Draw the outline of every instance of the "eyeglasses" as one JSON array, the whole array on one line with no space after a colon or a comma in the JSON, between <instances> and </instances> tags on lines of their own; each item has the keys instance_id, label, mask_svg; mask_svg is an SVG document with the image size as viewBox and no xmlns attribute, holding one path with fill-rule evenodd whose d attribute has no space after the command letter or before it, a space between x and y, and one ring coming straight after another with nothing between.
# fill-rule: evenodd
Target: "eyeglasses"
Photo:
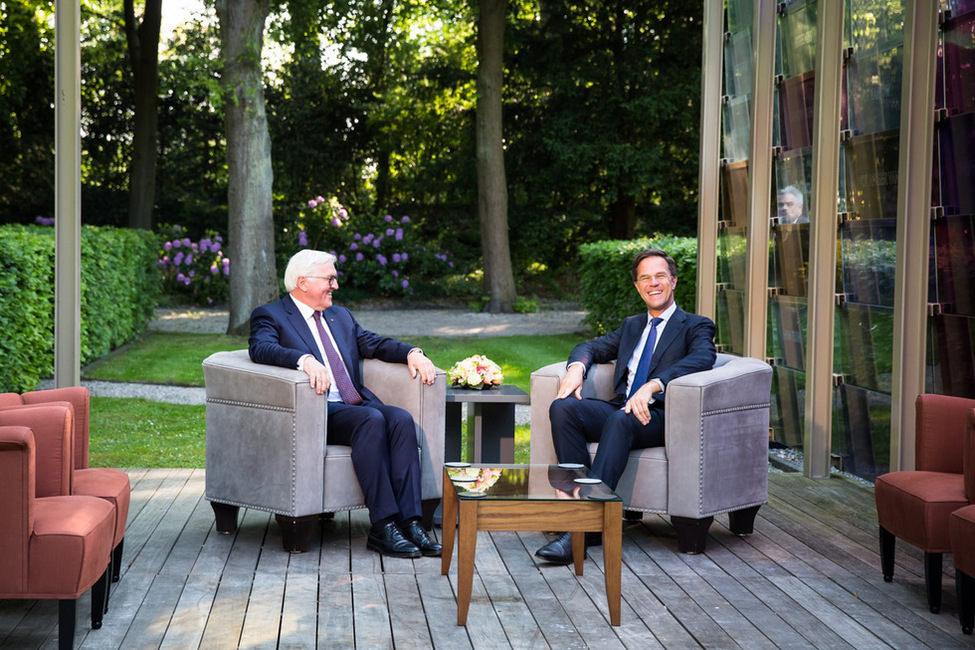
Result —
<instances>
[{"instance_id":1,"label":"eyeglasses","mask_svg":"<svg viewBox=\"0 0 975 650\"><path fill-rule=\"evenodd\" d=\"M302 276L308 279L322 279L330 286L338 287L338 277L334 275L330 276L318 276L310 275L308 276Z\"/></svg>"},{"instance_id":2,"label":"eyeglasses","mask_svg":"<svg viewBox=\"0 0 975 650\"><path fill-rule=\"evenodd\" d=\"M637 278L637 282L643 284L650 283L651 279L655 279L659 283L667 283L670 279L670 275L663 272L661 272L654 275L642 275Z\"/></svg>"}]
</instances>

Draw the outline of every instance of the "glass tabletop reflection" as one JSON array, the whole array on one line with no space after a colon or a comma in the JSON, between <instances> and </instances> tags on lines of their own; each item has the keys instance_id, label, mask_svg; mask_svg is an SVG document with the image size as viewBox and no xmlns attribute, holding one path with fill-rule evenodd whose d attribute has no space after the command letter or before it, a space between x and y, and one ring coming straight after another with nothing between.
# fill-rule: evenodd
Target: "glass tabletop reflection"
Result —
<instances>
[{"instance_id":1,"label":"glass tabletop reflection","mask_svg":"<svg viewBox=\"0 0 975 650\"><path fill-rule=\"evenodd\" d=\"M577 465L526 465L446 463L444 468L459 499L516 500L583 500L616 501L621 500L606 485L597 479L588 479L586 467Z\"/></svg>"}]
</instances>

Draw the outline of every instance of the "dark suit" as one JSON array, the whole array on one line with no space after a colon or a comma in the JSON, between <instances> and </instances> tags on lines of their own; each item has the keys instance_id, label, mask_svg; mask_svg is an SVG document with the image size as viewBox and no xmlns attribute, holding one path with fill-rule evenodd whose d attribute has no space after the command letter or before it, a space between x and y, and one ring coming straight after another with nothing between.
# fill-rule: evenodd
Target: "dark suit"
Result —
<instances>
[{"instance_id":1,"label":"dark suit","mask_svg":"<svg viewBox=\"0 0 975 650\"><path fill-rule=\"evenodd\" d=\"M384 404L361 382L360 358L372 358L394 363L406 363L411 346L363 329L347 308L332 306L322 312L322 320L331 332L350 377L364 400L361 406L352 406L339 402L328 402L328 444L351 445L353 464L373 523L389 518L401 521L420 516L420 475L415 426L411 415L405 410ZM307 323L292 298L286 297L258 308L251 314L249 352L253 362L295 368L303 355L310 354L327 366Z\"/></svg>"},{"instance_id":2,"label":"dark suit","mask_svg":"<svg viewBox=\"0 0 975 650\"><path fill-rule=\"evenodd\" d=\"M590 475L601 479L614 490L626 465L630 449L664 445L664 412L666 397L666 385L680 376L709 369L713 366L716 356L714 344L715 325L710 319L685 312L678 307L667 322L656 345L646 377L635 379L635 386L639 387L651 379L658 378L664 383L665 391L654 395L656 401L650 406L651 421L644 427L634 415L622 411L627 387L628 364L648 322L648 314L644 313L627 318L619 329L609 334L579 344L571 352L568 363L584 363L586 374L592 364L616 362L614 377L615 398L611 401L591 399L578 400L573 396L555 400L550 407L553 441L559 462L590 464L587 442L599 442L596 457L592 462Z\"/></svg>"}]
</instances>

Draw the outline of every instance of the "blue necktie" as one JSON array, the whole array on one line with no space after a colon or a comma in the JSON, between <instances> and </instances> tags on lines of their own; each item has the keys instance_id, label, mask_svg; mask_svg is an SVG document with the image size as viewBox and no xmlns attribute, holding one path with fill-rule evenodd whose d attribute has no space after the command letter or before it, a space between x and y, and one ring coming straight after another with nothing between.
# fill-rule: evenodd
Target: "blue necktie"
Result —
<instances>
[{"instance_id":1,"label":"blue necktie","mask_svg":"<svg viewBox=\"0 0 975 650\"><path fill-rule=\"evenodd\" d=\"M635 392L647 381L650 362L652 357L657 335L657 326L664 320L660 317L656 317L651 320L651 327L635 373L627 399L630 399Z\"/></svg>"}]
</instances>

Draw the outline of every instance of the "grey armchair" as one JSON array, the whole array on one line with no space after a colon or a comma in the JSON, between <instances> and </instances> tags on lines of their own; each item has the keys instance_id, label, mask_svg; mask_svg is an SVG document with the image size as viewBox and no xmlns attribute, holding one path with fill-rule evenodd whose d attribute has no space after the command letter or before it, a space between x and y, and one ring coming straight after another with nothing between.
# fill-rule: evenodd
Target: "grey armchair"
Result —
<instances>
[{"instance_id":1,"label":"grey armchair","mask_svg":"<svg viewBox=\"0 0 975 650\"><path fill-rule=\"evenodd\" d=\"M249 358L247 350L214 353L203 362L206 393L206 495L215 513L218 532L236 531L239 507L253 508L274 513L282 529L284 549L294 552L307 550L314 524L322 514L364 507L364 501L351 460L351 447L327 444L326 399L310 388L307 376L301 371L254 363ZM432 386L411 377L406 365L365 359L362 367L364 383L385 403L406 409L413 415L417 428L417 446L421 461L421 489L425 525L429 526L442 493L446 376L441 370Z\"/></svg>"},{"instance_id":2,"label":"grey armchair","mask_svg":"<svg viewBox=\"0 0 975 650\"><path fill-rule=\"evenodd\" d=\"M680 552L689 553L704 552L713 515L728 512L731 530L738 535L751 534L758 509L767 501L769 412L772 368L758 359L718 354L713 369L676 378L667 385L665 418L666 446L633 451L616 490L630 516L644 512L669 514L677 532ZM557 463L548 412L566 368L562 362L541 368L531 374L531 421L530 454L532 463ZM591 367L583 386L583 396L610 399L613 395L613 364L601 364ZM590 454L594 457L597 444L590 444Z\"/></svg>"}]
</instances>

